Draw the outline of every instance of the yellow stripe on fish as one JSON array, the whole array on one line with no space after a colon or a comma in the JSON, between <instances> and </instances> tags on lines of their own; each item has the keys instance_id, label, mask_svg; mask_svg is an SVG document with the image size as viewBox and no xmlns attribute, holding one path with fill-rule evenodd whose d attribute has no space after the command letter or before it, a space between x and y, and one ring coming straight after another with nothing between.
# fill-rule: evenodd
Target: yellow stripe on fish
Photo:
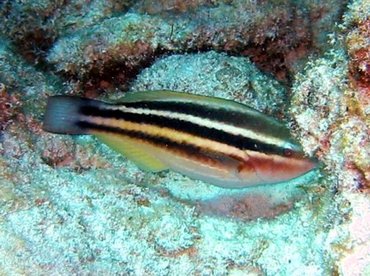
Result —
<instances>
[{"instance_id":1,"label":"yellow stripe on fish","mask_svg":"<svg viewBox=\"0 0 370 276\"><path fill-rule=\"evenodd\" d=\"M95 100L65 96L57 96L49 98L44 121L44 129L50 132L68 134L93 134L111 147L127 156L142 168L151 171L170 169L201 180L223 187L234 188L285 181L299 176L315 167L315 161L305 157L299 144L293 140L287 128L281 123L245 105L223 99L169 91L131 92L118 103L107 103Z\"/></svg>"},{"instance_id":2,"label":"yellow stripe on fish","mask_svg":"<svg viewBox=\"0 0 370 276\"><path fill-rule=\"evenodd\" d=\"M154 125L147 124L135 123L128 121L122 120L101 118L91 117L86 117L83 119L87 122L100 126L113 126L119 129L135 132L154 137L158 137L170 140L179 144L188 144L195 147L202 148L207 151L222 152L228 152L232 156L236 158L245 159L247 158L247 153L235 147L206 138L199 137L185 132L173 129L166 127L161 127ZM92 133L100 133L105 131L92 128Z\"/></svg>"}]
</instances>

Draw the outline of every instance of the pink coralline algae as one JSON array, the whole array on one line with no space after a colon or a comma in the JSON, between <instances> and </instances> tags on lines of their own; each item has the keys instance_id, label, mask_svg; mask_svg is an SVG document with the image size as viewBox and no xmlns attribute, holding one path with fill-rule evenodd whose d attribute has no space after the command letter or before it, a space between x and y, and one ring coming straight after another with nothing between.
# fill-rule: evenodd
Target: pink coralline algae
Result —
<instances>
[{"instance_id":1,"label":"pink coralline algae","mask_svg":"<svg viewBox=\"0 0 370 276\"><path fill-rule=\"evenodd\" d=\"M78 274L177 275L180 271L185 275L243 275L256 274L279 275L367 275L369 270L370 189L369 52L369 0L344 1L234 0L137 0L70 0L49 0L19 1L5 0L0 3L0 158L0 274ZM54 95L79 95L115 101L128 91L166 89L216 96L248 104L265 113L284 120L302 144L306 153L319 159L319 168L290 182L243 189L224 189L191 179L174 172L147 173L91 137L52 135L41 130L47 98Z\"/></svg>"},{"instance_id":2,"label":"pink coralline algae","mask_svg":"<svg viewBox=\"0 0 370 276\"><path fill-rule=\"evenodd\" d=\"M5 84L1 83L0 84L0 111L1 109L0 116L0 132L4 131L8 126L8 125L12 123L15 117L20 104L20 102L18 98L14 95L10 95L7 91Z\"/></svg>"},{"instance_id":3,"label":"pink coralline algae","mask_svg":"<svg viewBox=\"0 0 370 276\"><path fill-rule=\"evenodd\" d=\"M299 69L307 56L311 53L323 51L327 47L323 38L331 29L332 23L340 16L342 1L331 1L313 6L309 1L297 5L283 4L279 1L270 3L265 2L223 1L159 1L138 1L129 12L97 22L94 26L87 26L65 36L61 35L51 47L46 57L47 63L55 66L57 72L81 81L90 90L102 90L100 84L102 80L121 88L126 89L125 83L160 56L177 52L189 52L210 50L223 51L233 54L248 56L260 68L273 74L281 80L288 81L291 75ZM177 16L175 21L173 15Z\"/></svg>"},{"instance_id":4,"label":"pink coralline algae","mask_svg":"<svg viewBox=\"0 0 370 276\"><path fill-rule=\"evenodd\" d=\"M348 53L350 58L349 65L349 74L350 80L354 90L356 90L356 97L363 109L362 112L370 113L370 17L369 19L358 22L356 27L349 34L347 38L346 42L348 49Z\"/></svg>"},{"instance_id":5,"label":"pink coralline algae","mask_svg":"<svg viewBox=\"0 0 370 276\"><path fill-rule=\"evenodd\" d=\"M291 109L294 119L293 126L297 126L302 144L307 150L318 157L325 165L334 179L333 184L336 189L365 190L369 187L370 175L369 176L370 160L369 122L365 118L363 107L359 104L356 92L345 80L347 75L347 64L342 51L331 52L326 59L319 59L313 62L303 75L298 75L297 84L294 88L293 105Z\"/></svg>"},{"instance_id":6,"label":"pink coralline algae","mask_svg":"<svg viewBox=\"0 0 370 276\"><path fill-rule=\"evenodd\" d=\"M370 19L362 12L369 6L361 7L361 1L355 1L350 8L351 12L346 15L346 19L341 28L344 38L342 42L346 45L346 50L334 49L327 53L325 58L321 58L309 63L304 74L298 74L293 89L294 95L291 110L294 116L296 124L300 130L301 141L312 154L314 154L322 160L330 174L335 180L336 189L355 191L369 192L370 184L370 61Z\"/></svg>"}]
</instances>

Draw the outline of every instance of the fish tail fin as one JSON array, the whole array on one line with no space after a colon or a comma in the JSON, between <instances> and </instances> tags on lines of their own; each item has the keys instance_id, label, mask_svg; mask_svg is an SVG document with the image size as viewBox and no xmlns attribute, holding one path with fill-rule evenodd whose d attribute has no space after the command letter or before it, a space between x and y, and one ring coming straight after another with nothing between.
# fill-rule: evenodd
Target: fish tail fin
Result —
<instances>
[{"instance_id":1,"label":"fish tail fin","mask_svg":"<svg viewBox=\"0 0 370 276\"><path fill-rule=\"evenodd\" d=\"M79 125L82 116L81 111L82 107L97 106L101 105L100 101L70 96L52 96L48 98L46 110L43 122L43 130L54 133L65 134L88 134L88 129L84 128Z\"/></svg>"}]
</instances>

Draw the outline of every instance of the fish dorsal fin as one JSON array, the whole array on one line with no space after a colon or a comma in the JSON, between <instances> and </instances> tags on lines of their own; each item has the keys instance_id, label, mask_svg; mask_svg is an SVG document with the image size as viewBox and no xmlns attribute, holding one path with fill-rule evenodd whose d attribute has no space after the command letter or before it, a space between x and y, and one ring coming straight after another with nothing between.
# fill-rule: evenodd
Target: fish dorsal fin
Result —
<instances>
[{"instance_id":1,"label":"fish dorsal fin","mask_svg":"<svg viewBox=\"0 0 370 276\"><path fill-rule=\"evenodd\" d=\"M130 92L126 94L118 101L125 102L153 101L167 102L166 101L192 102L207 105L212 105L219 108L228 109L241 112L256 113L260 113L258 111L243 104L235 102L231 100L224 99L216 97L199 95L183 92L179 92L167 90L160 90L156 91L150 91Z\"/></svg>"},{"instance_id":2,"label":"fish dorsal fin","mask_svg":"<svg viewBox=\"0 0 370 276\"><path fill-rule=\"evenodd\" d=\"M103 142L116 151L122 154L132 161L140 168L145 171L156 172L162 171L168 169L166 165L152 155L148 149L140 143L132 139L122 136L111 134L95 134L96 137Z\"/></svg>"}]
</instances>

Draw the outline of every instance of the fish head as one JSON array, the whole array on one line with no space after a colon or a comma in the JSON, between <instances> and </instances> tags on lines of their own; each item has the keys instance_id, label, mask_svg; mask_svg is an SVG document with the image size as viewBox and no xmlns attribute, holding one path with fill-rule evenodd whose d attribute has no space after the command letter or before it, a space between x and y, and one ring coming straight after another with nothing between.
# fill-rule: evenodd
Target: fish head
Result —
<instances>
[{"instance_id":1,"label":"fish head","mask_svg":"<svg viewBox=\"0 0 370 276\"><path fill-rule=\"evenodd\" d=\"M291 180L300 176L315 168L318 162L315 158L311 158L307 156L300 145L295 141L291 140L284 143L281 147L281 151L276 154L262 154L258 156L252 158L251 162L254 164L254 169L257 175L261 179L261 183L265 183L265 184L282 182Z\"/></svg>"}]
</instances>

